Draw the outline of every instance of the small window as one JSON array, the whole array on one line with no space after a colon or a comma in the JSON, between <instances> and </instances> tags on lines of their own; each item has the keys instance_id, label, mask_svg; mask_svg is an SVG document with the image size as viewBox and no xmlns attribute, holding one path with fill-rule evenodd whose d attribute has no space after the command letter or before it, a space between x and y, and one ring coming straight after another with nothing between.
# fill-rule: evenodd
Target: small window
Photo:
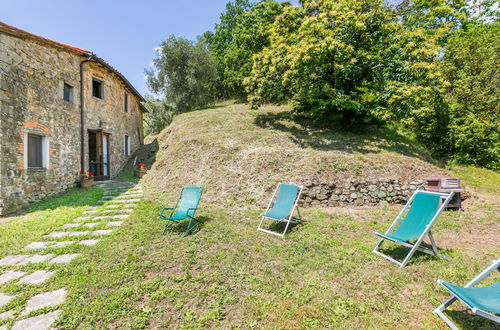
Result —
<instances>
[{"instance_id":1,"label":"small window","mask_svg":"<svg viewBox=\"0 0 500 330\"><path fill-rule=\"evenodd\" d=\"M66 83L64 83L63 93L63 97L64 101L66 101L72 103L74 102L74 96L73 98L74 89L72 86Z\"/></svg>"},{"instance_id":2,"label":"small window","mask_svg":"<svg viewBox=\"0 0 500 330\"><path fill-rule=\"evenodd\" d=\"M130 137L127 135L125 135L124 144L124 154L128 156L129 154L130 156Z\"/></svg>"},{"instance_id":3,"label":"small window","mask_svg":"<svg viewBox=\"0 0 500 330\"><path fill-rule=\"evenodd\" d=\"M126 91L124 94L124 111L127 112L128 112L128 95Z\"/></svg>"},{"instance_id":4,"label":"small window","mask_svg":"<svg viewBox=\"0 0 500 330\"><path fill-rule=\"evenodd\" d=\"M43 137L38 135L28 134L27 156L28 164L28 168L40 169L43 168Z\"/></svg>"},{"instance_id":5,"label":"small window","mask_svg":"<svg viewBox=\"0 0 500 330\"><path fill-rule=\"evenodd\" d=\"M92 82L92 95L97 98L103 99L103 82L99 80L95 79L93 79Z\"/></svg>"}]
</instances>

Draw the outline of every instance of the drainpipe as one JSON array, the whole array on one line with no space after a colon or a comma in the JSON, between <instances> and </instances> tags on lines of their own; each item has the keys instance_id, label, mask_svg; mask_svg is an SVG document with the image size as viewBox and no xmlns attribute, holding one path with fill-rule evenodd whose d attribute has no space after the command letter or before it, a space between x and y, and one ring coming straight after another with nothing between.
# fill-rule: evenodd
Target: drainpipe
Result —
<instances>
[{"instance_id":1,"label":"drainpipe","mask_svg":"<svg viewBox=\"0 0 500 330\"><path fill-rule=\"evenodd\" d=\"M84 142L85 134L84 127L85 123L84 116L84 70L83 64L93 60L94 55L90 54L87 59L80 61L80 70L80 136L81 140L80 151L80 158L81 171L85 171L84 156Z\"/></svg>"}]
</instances>

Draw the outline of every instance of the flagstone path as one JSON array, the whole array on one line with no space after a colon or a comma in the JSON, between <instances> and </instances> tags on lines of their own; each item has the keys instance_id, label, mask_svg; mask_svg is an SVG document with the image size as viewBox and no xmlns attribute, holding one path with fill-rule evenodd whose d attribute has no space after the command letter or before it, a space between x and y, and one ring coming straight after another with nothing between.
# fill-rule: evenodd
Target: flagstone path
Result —
<instances>
[{"instance_id":1,"label":"flagstone path","mask_svg":"<svg viewBox=\"0 0 500 330\"><path fill-rule=\"evenodd\" d=\"M104 194L98 205L91 206L84 212L85 216L76 217L72 223L62 224L61 229L43 236L45 240L28 244L23 250L27 254L14 254L5 256L0 259L0 287L7 283L17 283L29 286L35 286L43 283L55 275L57 271L36 270L32 272L19 270L17 267L35 263L66 264L79 257L80 253L64 254L47 253L43 254L28 254L32 251L45 251L59 248L74 244L86 246L92 246L108 235L112 234L114 228L121 226L130 215L137 203L141 200L143 192L140 187L132 183L109 180L104 182L96 183L104 189ZM0 322L10 319L14 320L11 330L28 329L38 330L51 329L53 324L59 317L61 311L59 307L64 303L67 292L63 287L49 292L45 292L35 295L28 299L21 314L11 310L6 310L11 302L16 300L20 292L14 295L0 292ZM92 230L92 228L102 224L111 229L104 229ZM76 240L56 241L61 238L74 238ZM1 325L0 330L8 330L7 325ZM7 268L3 273L1 268Z\"/></svg>"}]
</instances>

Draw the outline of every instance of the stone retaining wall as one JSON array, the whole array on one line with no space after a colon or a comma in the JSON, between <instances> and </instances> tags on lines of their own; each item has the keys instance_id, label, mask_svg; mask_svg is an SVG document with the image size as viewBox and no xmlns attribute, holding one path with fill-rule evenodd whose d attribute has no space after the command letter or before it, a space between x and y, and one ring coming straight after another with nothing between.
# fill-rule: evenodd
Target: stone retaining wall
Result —
<instances>
[{"instance_id":1,"label":"stone retaining wall","mask_svg":"<svg viewBox=\"0 0 500 330\"><path fill-rule=\"evenodd\" d=\"M357 205L375 205L382 201L394 203L404 204L412 194L418 187L424 187L427 183L423 181L407 182L401 182L396 179L374 179L363 181L351 181L343 184L331 183L310 183L305 185L300 203L303 206L321 205L328 206Z\"/></svg>"}]
</instances>

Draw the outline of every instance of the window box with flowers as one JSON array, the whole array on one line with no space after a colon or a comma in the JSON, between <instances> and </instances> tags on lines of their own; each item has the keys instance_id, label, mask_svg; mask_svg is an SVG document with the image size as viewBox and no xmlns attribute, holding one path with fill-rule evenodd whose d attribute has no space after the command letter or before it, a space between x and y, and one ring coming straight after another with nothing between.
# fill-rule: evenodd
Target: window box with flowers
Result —
<instances>
[{"instance_id":1,"label":"window box with flowers","mask_svg":"<svg viewBox=\"0 0 500 330\"><path fill-rule=\"evenodd\" d=\"M135 177L140 178L141 178L146 174L147 170L146 165L142 164L136 164L134 170Z\"/></svg>"},{"instance_id":2,"label":"window box with flowers","mask_svg":"<svg viewBox=\"0 0 500 330\"><path fill-rule=\"evenodd\" d=\"M94 179L94 175L92 172L88 171L80 171L79 176L80 174L80 187L84 189L88 189L89 188L93 185Z\"/></svg>"}]
</instances>

